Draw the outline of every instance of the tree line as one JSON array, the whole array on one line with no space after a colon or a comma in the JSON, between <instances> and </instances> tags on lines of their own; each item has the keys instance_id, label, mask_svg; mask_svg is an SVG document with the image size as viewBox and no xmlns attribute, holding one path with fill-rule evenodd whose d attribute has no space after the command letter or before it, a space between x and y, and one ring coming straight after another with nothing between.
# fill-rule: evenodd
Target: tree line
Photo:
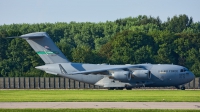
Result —
<instances>
[{"instance_id":1,"label":"tree line","mask_svg":"<svg viewBox=\"0 0 200 112\"><path fill-rule=\"evenodd\" d=\"M138 64L142 63L163 64L175 64L184 66L190 69L196 76L200 76L200 22L193 22L193 18L183 14L183 15L176 16L169 18L164 22L161 21L159 17L153 17L144 15L140 15L136 17L130 17L113 21L95 23L87 22L74 22L66 23L62 22L52 23L28 24L22 24L0 25L0 76L8 77L21 76L53 76L33 68L36 66L43 65L44 63L29 45L27 42L22 39L9 39L5 37L16 36L28 33L35 32L47 32L56 44L71 62L91 63L126 64Z\"/></svg>"}]
</instances>

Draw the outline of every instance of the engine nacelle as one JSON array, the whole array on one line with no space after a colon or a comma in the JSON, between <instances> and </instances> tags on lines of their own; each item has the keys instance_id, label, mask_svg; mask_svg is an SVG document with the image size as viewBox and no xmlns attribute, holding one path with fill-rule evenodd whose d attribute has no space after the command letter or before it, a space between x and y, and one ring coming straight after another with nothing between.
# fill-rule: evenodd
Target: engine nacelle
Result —
<instances>
[{"instance_id":1,"label":"engine nacelle","mask_svg":"<svg viewBox=\"0 0 200 112\"><path fill-rule=\"evenodd\" d=\"M148 70L135 70L132 74L133 79L134 78L141 79L151 79L151 72Z\"/></svg>"},{"instance_id":2,"label":"engine nacelle","mask_svg":"<svg viewBox=\"0 0 200 112\"><path fill-rule=\"evenodd\" d=\"M131 80L131 74L132 76L131 72L127 71L114 71L111 73L113 78L117 80L124 81L126 81L129 80L127 81Z\"/></svg>"}]
</instances>

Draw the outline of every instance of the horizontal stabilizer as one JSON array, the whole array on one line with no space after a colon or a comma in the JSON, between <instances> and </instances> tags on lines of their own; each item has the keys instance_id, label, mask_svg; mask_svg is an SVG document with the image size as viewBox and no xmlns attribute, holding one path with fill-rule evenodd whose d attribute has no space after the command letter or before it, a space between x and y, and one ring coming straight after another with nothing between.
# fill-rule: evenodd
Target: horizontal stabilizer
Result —
<instances>
[{"instance_id":1,"label":"horizontal stabilizer","mask_svg":"<svg viewBox=\"0 0 200 112\"><path fill-rule=\"evenodd\" d=\"M19 36L14 36L12 37L6 37L9 38L22 38Z\"/></svg>"},{"instance_id":2,"label":"horizontal stabilizer","mask_svg":"<svg viewBox=\"0 0 200 112\"><path fill-rule=\"evenodd\" d=\"M20 38L29 39L33 39L42 38L46 36L15 36L13 37L6 37L9 38Z\"/></svg>"}]
</instances>

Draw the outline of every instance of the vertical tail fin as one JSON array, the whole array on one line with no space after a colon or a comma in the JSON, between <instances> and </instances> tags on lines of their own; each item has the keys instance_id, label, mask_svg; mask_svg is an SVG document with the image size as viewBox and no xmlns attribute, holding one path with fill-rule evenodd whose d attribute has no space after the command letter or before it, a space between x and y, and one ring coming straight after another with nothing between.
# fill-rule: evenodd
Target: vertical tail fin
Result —
<instances>
[{"instance_id":1,"label":"vertical tail fin","mask_svg":"<svg viewBox=\"0 0 200 112\"><path fill-rule=\"evenodd\" d=\"M19 36L21 37L19 38L24 38L30 45L35 51L42 59L46 64L59 63L66 63L70 62L68 60L60 50L54 43L47 33L43 32L34 32L36 33L31 33Z\"/></svg>"}]
</instances>

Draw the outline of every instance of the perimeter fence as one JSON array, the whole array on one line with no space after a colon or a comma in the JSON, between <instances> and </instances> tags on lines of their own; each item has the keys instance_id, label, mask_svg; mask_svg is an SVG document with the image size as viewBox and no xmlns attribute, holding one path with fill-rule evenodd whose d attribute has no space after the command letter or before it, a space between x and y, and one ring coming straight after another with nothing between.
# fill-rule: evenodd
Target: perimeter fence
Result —
<instances>
[{"instance_id":1,"label":"perimeter fence","mask_svg":"<svg viewBox=\"0 0 200 112\"><path fill-rule=\"evenodd\" d=\"M97 86L81 82L66 78L62 77L0 77L0 89L107 89L100 86ZM200 89L200 77L198 77L196 78L190 82L186 84L185 85L186 89ZM145 89L172 89L175 87L145 87ZM144 87L141 88L144 89Z\"/></svg>"}]
</instances>

